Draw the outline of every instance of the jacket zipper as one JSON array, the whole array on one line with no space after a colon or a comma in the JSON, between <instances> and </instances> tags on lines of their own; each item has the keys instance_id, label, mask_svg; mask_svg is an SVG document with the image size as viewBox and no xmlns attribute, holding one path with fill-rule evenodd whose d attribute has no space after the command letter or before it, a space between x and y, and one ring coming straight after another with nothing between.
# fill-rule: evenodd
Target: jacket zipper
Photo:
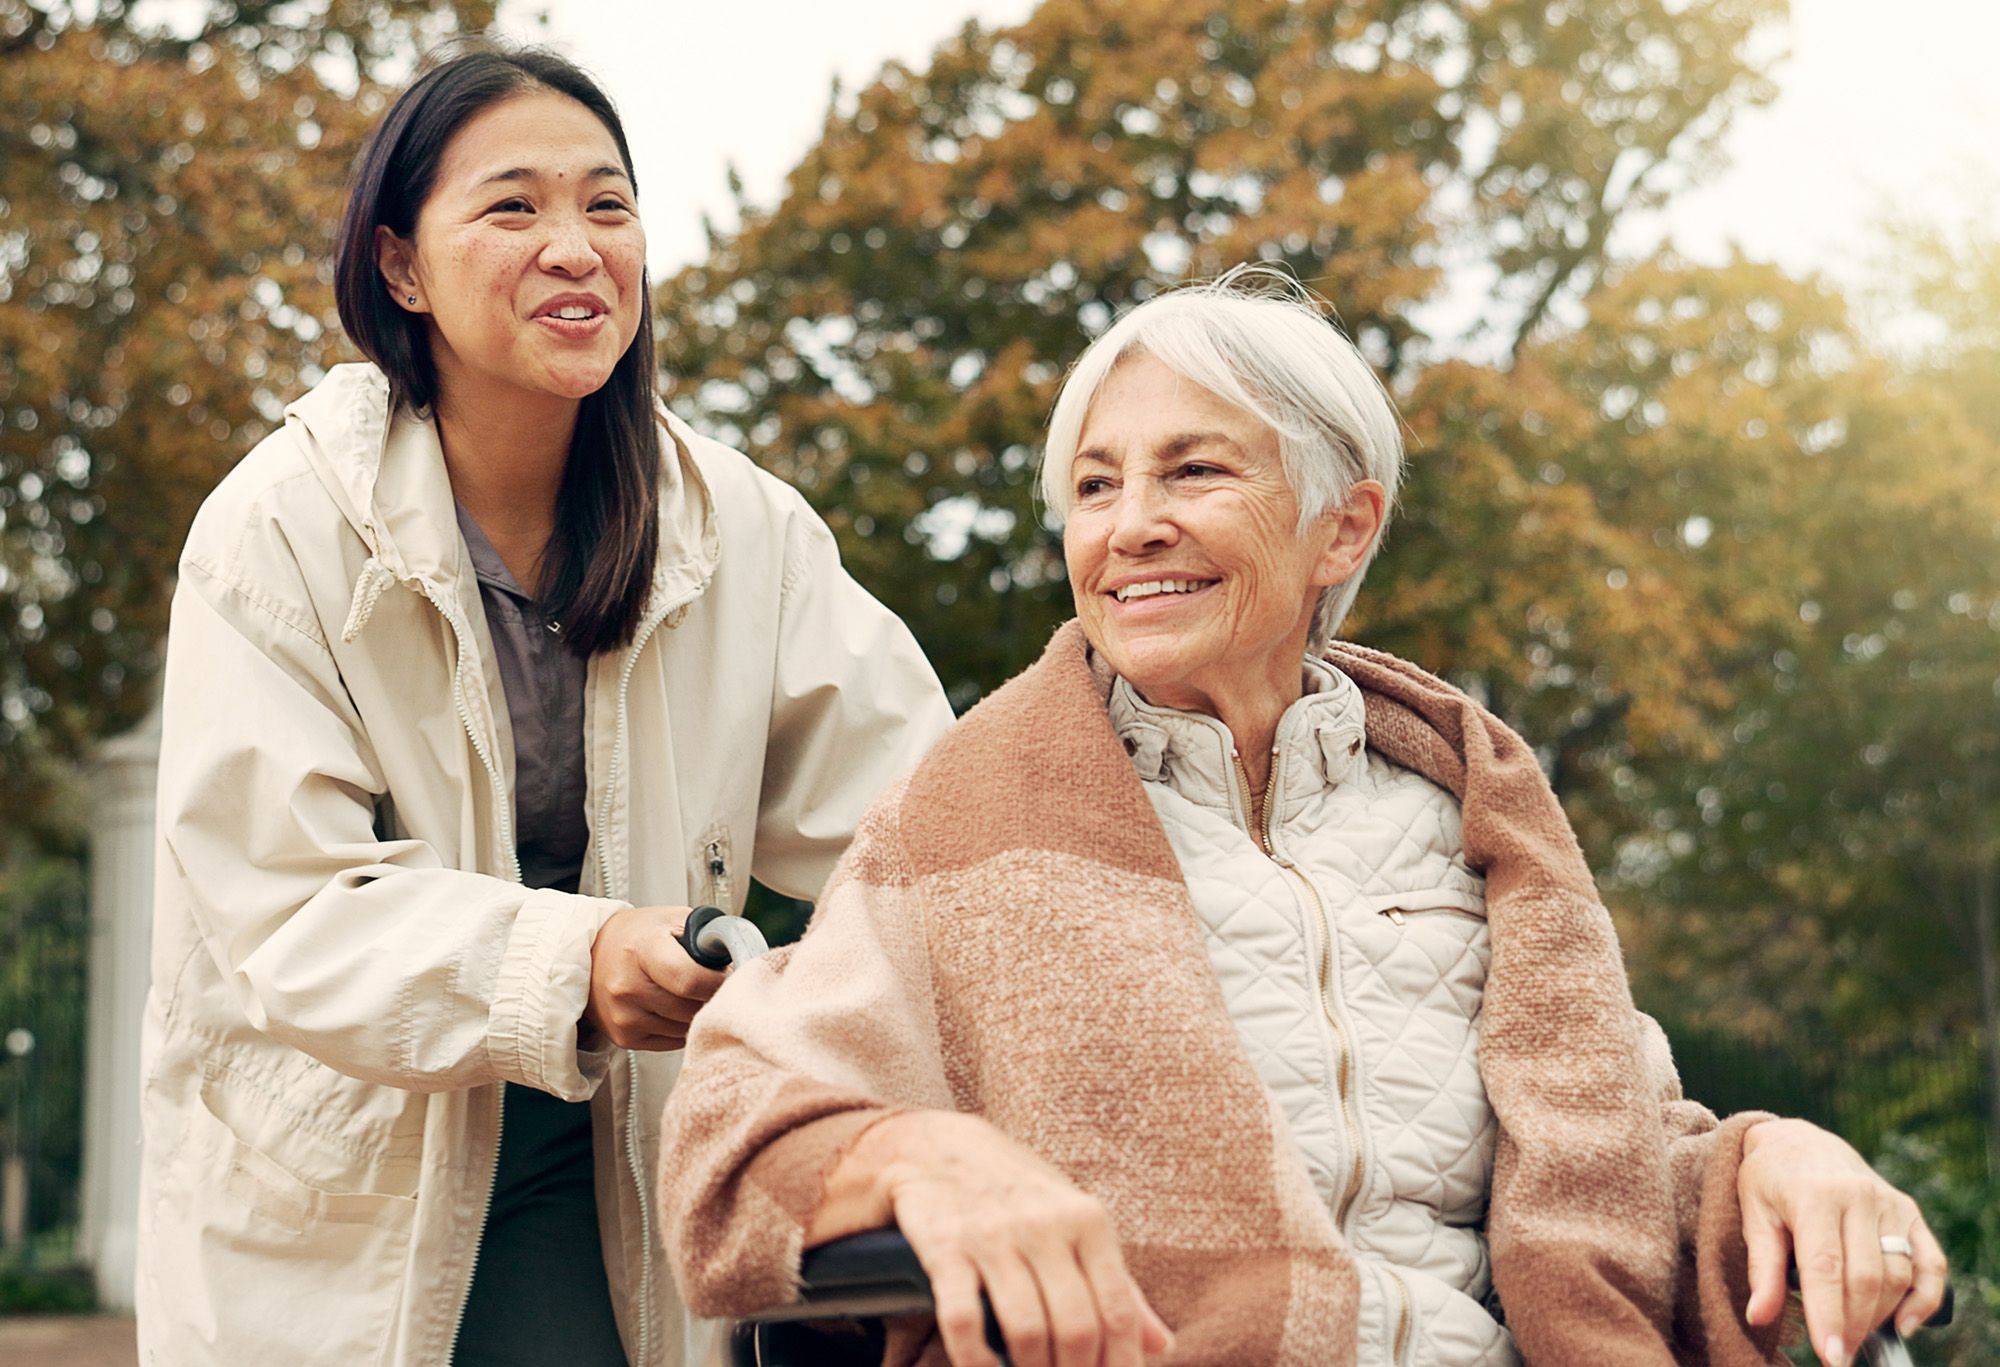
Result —
<instances>
[{"instance_id":1,"label":"jacket zipper","mask_svg":"<svg viewBox=\"0 0 2000 1367\"><path fill-rule=\"evenodd\" d=\"M446 1367L455 1359L457 1341L466 1316L472 1284L476 1276L484 1230L488 1221L497 1187L499 1151L504 1127L504 1101L505 1083L495 1089L493 1130L494 1134L494 1166L475 1227L472 1262L466 1281L466 1285L455 1315L446 1357Z\"/></svg>"},{"instance_id":2,"label":"jacket zipper","mask_svg":"<svg viewBox=\"0 0 2000 1367\"><path fill-rule=\"evenodd\" d=\"M1395 1367L1403 1367L1405 1351L1409 1343L1411 1324L1411 1309L1409 1293L1400 1275L1385 1267L1385 1274L1396 1289L1397 1312L1396 1325L1392 1341L1391 1360Z\"/></svg>"},{"instance_id":3,"label":"jacket zipper","mask_svg":"<svg viewBox=\"0 0 2000 1367\"><path fill-rule=\"evenodd\" d=\"M419 583L422 593L452 629L456 646L453 679L453 701L462 725L486 771L494 792L499 840L511 882L521 882L521 871L512 833L511 807L504 780L490 747L475 725L464 685L466 642L471 630L428 584ZM456 1343L466 1315L472 1283L476 1275L479 1250L497 1186L499 1149L504 1125L504 1084L494 1090L494 1164L475 1228L473 1261L454 1317L446 1364L455 1356Z\"/></svg>"},{"instance_id":4,"label":"jacket zipper","mask_svg":"<svg viewBox=\"0 0 2000 1367\"><path fill-rule=\"evenodd\" d=\"M1413 909L1385 908L1377 912L1399 927L1408 925L1408 917L1432 915L1454 916L1475 920L1484 919L1461 908L1440 906Z\"/></svg>"},{"instance_id":5,"label":"jacket zipper","mask_svg":"<svg viewBox=\"0 0 2000 1367\"><path fill-rule=\"evenodd\" d=\"M453 631L456 650L453 677L453 699L460 721L488 775L493 792L499 839L509 879L517 884L521 881L521 870L512 832L511 803L500 768L485 738L475 726L464 684L465 662L470 628L430 585L419 582L423 595L445 619Z\"/></svg>"},{"instance_id":6,"label":"jacket zipper","mask_svg":"<svg viewBox=\"0 0 2000 1367\"><path fill-rule=\"evenodd\" d=\"M598 850L601 894L608 897L620 895L615 887L609 840L603 838L609 826L628 724L627 690L642 650L668 614L693 597L692 593L647 615L626 654L619 677L612 754L607 770L605 792L600 807ZM650 1332L653 1299L652 1218L636 1124L627 1115L624 1135L627 1166L637 1194L641 1221L642 1255L635 1367L646 1367L650 1360ZM629 1092L628 1112L639 1096L638 1059L628 1051L626 1057Z\"/></svg>"},{"instance_id":7,"label":"jacket zipper","mask_svg":"<svg viewBox=\"0 0 2000 1367\"><path fill-rule=\"evenodd\" d=\"M601 895L612 898L620 894L615 882L609 841L601 836L609 827L617 784L622 767L623 749L629 719L627 692L640 654L666 615L680 604L675 603L650 614L642 623L623 661L617 686L613 748L607 771L604 793L600 802L598 828L598 855Z\"/></svg>"},{"instance_id":8,"label":"jacket zipper","mask_svg":"<svg viewBox=\"0 0 2000 1367\"><path fill-rule=\"evenodd\" d=\"M1252 789L1247 770L1240 753L1231 748L1231 760L1238 783L1243 812L1244 827L1266 856L1275 859L1271 838L1271 802L1276 786L1279 752L1274 745L1271 754L1271 762L1264 794L1264 820L1260 823L1257 818L1257 810L1253 803Z\"/></svg>"},{"instance_id":9,"label":"jacket zipper","mask_svg":"<svg viewBox=\"0 0 2000 1367\"><path fill-rule=\"evenodd\" d=\"M1364 1173L1363 1140L1352 1092L1352 1050L1331 1000L1332 944L1330 921L1316 887L1295 864L1275 850L1275 803L1281 759L1280 751L1274 745L1266 788L1263 823L1257 823L1250 799L1250 782L1240 755L1232 749L1232 758L1243 801L1246 825L1268 858L1292 875L1305 890L1318 924L1320 953L1317 962L1317 987L1323 1012L1335 1041L1337 1065L1336 1079L1341 1113L1352 1157L1347 1186L1336 1208L1336 1225L1344 1234L1347 1215L1361 1190Z\"/></svg>"}]
</instances>

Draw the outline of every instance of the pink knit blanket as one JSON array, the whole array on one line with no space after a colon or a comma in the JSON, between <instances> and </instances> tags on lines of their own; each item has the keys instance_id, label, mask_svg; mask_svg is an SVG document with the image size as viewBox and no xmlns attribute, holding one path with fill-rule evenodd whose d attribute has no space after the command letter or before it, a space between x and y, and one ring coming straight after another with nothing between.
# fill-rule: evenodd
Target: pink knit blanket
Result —
<instances>
[{"instance_id":1,"label":"pink knit blanket","mask_svg":"<svg viewBox=\"0 0 2000 1367\"><path fill-rule=\"evenodd\" d=\"M677 1277L697 1313L733 1316L789 1299L823 1176L864 1127L900 1109L945 1108L977 1113L1042 1155L1110 1209L1136 1280L1177 1335L1177 1364L1353 1363L1358 1286L1352 1260L1228 1017L1176 859L1109 721L1079 628L1057 632L1040 661L976 707L869 813L801 942L740 970L699 1016L664 1124L661 1200ZM1663 1035L1633 1007L1616 938L1572 833L1528 746L1458 690L1391 656L1338 644L1329 658L1364 690L1371 745L1461 798L1466 856L1486 874L1491 958L1482 1013L1480 1071L1500 1129L1487 1230L1496 1287L1520 1349L1533 1364L1767 1363L1776 1331L1750 1329L1740 1316L1749 1293L1734 1182L1749 1114L1725 1123L1682 1097ZM905 1331L892 1345L892 1361L944 1360L933 1338Z\"/></svg>"}]
</instances>

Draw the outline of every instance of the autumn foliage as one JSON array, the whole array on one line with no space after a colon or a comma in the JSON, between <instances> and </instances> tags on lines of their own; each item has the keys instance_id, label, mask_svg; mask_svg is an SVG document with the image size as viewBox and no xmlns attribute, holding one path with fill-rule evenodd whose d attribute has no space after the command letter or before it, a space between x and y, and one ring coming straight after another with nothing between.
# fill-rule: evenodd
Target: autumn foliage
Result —
<instances>
[{"instance_id":1,"label":"autumn foliage","mask_svg":"<svg viewBox=\"0 0 2000 1367\"><path fill-rule=\"evenodd\" d=\"M408 61L417 44L490 22L491 4L446 5L428 0L337 0L305 28L276 4L220 6L181 33L139 27L124 4L100 3L90 23L61 7L0 0L0 797L12 827L47 821L52 766L148 706L171 569L193 510L222 474L270 428L342 343L332 310L330 245L353 152L385 101L377 73Z\"/></svg>"},{"instance_id":2,"label":"autumn foliage","mask_svg":"<svg viewBox=\"0 0 2000 1367\"><path fill-rule=\"evenodd\" d=\"M1961 1051L1965 1080L1942 1110L2000 1103L2000 342L2000 269L1978 241L1910 251L1903 306L1941 320L1941 345L1891 353L1837 290L1752 260L1621 259L1616 229L1702 174L1734 116L1774 92L1763 61L1784 0L1049 0L1010 29L965 28L920 69L891 65L863 90L841 93L775 205L741 204L741 223L659 291L660 348L672 404L803 489L837 532L850 568L911 623L961 706L1025 664L1069 610L1058 537L1031 493L1042 427L1065 367L1118 310L1178 280L1249 260L1279 261L1315 287L1393 384L1409 430L1407 495L1350 628L1484 696L1540 748L1625 928L1641 998L1693 1029ZM327 362L337 343L327 288L331 230L351 149L421 40L490 22L490 5L396 0L216 7L198 33L141 32L115 3L85 24L57 6L0 0L0 797L17 827L49 774L144 705L173 553L197 500Z\"/></svg>"}]
</instances>

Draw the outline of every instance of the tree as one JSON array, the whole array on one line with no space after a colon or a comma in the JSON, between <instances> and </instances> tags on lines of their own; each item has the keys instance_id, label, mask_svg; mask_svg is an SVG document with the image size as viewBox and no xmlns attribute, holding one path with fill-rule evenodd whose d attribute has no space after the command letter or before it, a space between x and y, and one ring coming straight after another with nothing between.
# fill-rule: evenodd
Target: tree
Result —
<instances>
[{"instance_id":1,"label":"tree","mask_svg":"<svg viewBox=\"0 0 2000 1367\"><path fill-rule=\"evenodd\" d=\"M1953 577L1960 583L1944 599L1953 616L1949 675L1963 704L1951 715L1970 732L1952 737L1952 753L1963 762L1961 821L1932 833L1944 836L1945 893L1960 911L1961 943L1974 953L1978 980L1988 1103L1989 1177L2000 1182L2000 668L1994 665L2000 621L2000 576L1994 542L2000 541L2000 512L1995 511L1996 472L1989 462L1974 507L1990 515L1985 527L1968 526ZM1929 377L1951 395L1987 442L2000 447L2000 279L2000 237L1993 236L1987 219L1957 239L1933 233L1926 268L1915 273L1915 301L1941 316L1947 341L1930 363Z\"/></svg>"},{"instance_id":2,"label":"tree","mask_svg":"<svg viewBox=\"0 0 2000 1367\"><path fill-rule=\"evenodd\" d=\"M1635 932L1652 992L1683 1016L1770 1038L1799 1033L1840 1041L1856 1060L1884 1066L1913 1045L1966 1061L1946 1094L1907 1109L1903 1125L1933 1128L1961 1156L1979 1151L1982 1132L2000 1174L2000 430L1990 327L1950 328L1948 348L1914 367L1871 354L1851 331L1825 326L1803 371L1769 374L1763 391L1789 409L1803 478L1791 480L1782 512L1761 535L1784 540L1764 573L1738 569L1745 595L1766 600L1720 668L1727 708L1715 720L1716 745L1655 764L1629 784L1635 810L1651 809L1641 834L1625 836L1613 865L1642 915ZM1715 540L1754 556L1756 540L1717 518ZM1767 335L1798 307L1773 298L1763 313ZM1946 296L1978 319L1978 293ZM1988 1109L1981 1124L1974 1101L1984 1090Z\"/></svg>"},{"instance_id":3,"label":"tree","mask_svg":"<svg viewBox=\"0 0 2000 1367\"><path fill-rule=\"evenodd\" d=\"M1794 622L1790 586L1804 570L1790 523L1818 472L1813 451L1837 405L1838 386L1823 358L1845 344L1845 310L1828 291L1751 262L1702 270L1665 256L1621 268L1581 301L1577 326L1527 344L1506 373L1455 362L1427 370L1406 398L1413 450L1403 513L1359 602L1354 631L1471 687L1542 749L1550 776L1591 852L1603 862L1614 834L1652 815L1629 802L1638 771L1672 757L1714 755L1742 661Z\"/></svg>"},{"instance_id":4,"label":"tree","mask_svg":"<svg viewBox=\"0 0 2000 1367\"><path fill-rule=\"evenodd\" d=\"M1030 492L1039 433L1063 368L1115 311L1171 281L1249 259L1280 260L1336 301L1352 333L1390 371L1405 375L1438 349L1415 320L1450 255L1483 260L1494 278L1494 333L1510 348L1602 269L1612 226L1698 165L1735 111L1770 92L1751 50L1779 0L1686 6L1655 0L1464 4L1427 0L1312 0L1282 5L1236 0L1048 0L1024 24L992 33L970 26L920 73L893 65L853 100L839 99L775 210L742 205L743 226L661 291L662 356L679 405L701 424L742 442L809 495L833 525L851 565L916 630L961 706L1024 664L1067 610L1059 557Z\"/></svg>"},{"instance_id":5,"label":"tree","mask_svg":"<svg viewBox=\"0 0 2000 1367\"><path fill-rule=\"evenodd\" d=\"M491 22L491 0L333 0L321 5L218 2L196 8L177 32L142 26L132 6L109 0L81 13L67 4L0 0L0 798L15 829L46 822L59 763L146 707L174 560L194 508L223 472L279 419L283 404L314 380L338 343L331 306L330 245L349 163L368 124L383 106L382 74L405 67L422 44Z\"/></svg>"}]
</instances>

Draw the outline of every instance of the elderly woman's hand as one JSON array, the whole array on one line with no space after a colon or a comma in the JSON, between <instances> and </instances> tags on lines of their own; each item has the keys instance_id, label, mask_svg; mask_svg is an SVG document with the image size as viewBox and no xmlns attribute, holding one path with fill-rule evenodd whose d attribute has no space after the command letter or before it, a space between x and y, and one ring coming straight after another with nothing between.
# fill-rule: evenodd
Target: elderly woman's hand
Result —
<instances>
[{"instance_id":1,"label":"elderly woman's hand","mask_svg":"<svg viewBox=\"0 0 2000 1367\"><path fill-rule=\"evenodd\" d=\"M868 1129L829 1176L825 1198L806 1235L810 1245L894 1221L930 1277L939 1335L954 1367L991 1367L997 1360L986 1345L980 1294L984 1289L1016 1367L1138 1367L1169 1351L1173 1338L1130 1275L1106 1209L1039 1157L976 1115L924 1110L893 1116Z\"/></svg>"},{"instance_id":2,"label":"elderly woman's hand","mask_svg":"<svg viewBox=\"0 0 2000 1367\"><path fill-rule=\"evenodd\" d=\"M1784 1308L1788 1260L1797 1260L1809 1335L1817 1353L1829 1367L1846 1367L1864 1337L1893 1313L1900 1333L1910 1333L1939 1308L1946 1280L1947 1260L1913 1201L1881 1179L1852 1147L1838 1137L1807 1122L1787 1119L1762 1122L1746 1131L1738 1183L1752 1292L1746 1316L1754 1325L1772 1322ZM1908 1241L1912 1256L1885 1250L1883 1239Z\"/></svg>"}]
</instances>

